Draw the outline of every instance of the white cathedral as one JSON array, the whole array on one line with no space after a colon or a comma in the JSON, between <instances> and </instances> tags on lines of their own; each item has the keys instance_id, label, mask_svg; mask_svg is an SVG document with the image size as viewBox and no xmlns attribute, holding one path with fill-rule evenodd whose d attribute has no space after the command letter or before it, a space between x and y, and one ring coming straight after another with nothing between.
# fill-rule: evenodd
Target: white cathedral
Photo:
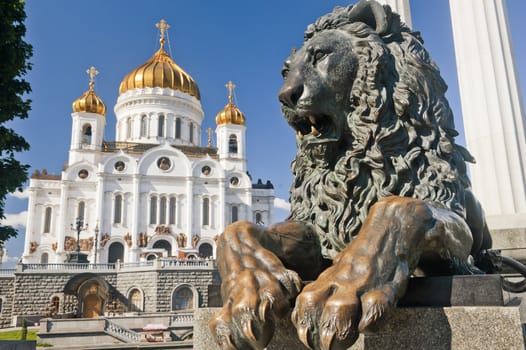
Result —
<instances>
[{"instance_id":1,"label":"white cathedral","mask_svg":"<svg viewBox=\"0 0 526 350\"><path fill-rule=\"evenodd\" d=\"M253 183L247 172L245 115L232 102L232 82L228 83L229 92L228 103L216 116L216 146L212 146L212 130L208 131L206 147L201 145L201 127L204 117L198 86L191 76L178 66L164 49L164 36L168 25L162 20L157 25L161 32L160 47L149 60L125 76L120 85L118 98L114 108L116 119L116 141L103 140L106 117L106 106L94 90L94 77L98 72L93 67L87 71L90 76L89 90L73 102L71 141L68 160L60 175L49 174L45 171L35 171L30 179L28 212L23 263L64 263L69 254L78 249L87 256L90 263L137 262L165 257L184 259L215 257L215 238L229 223L240 220L248 220L258 224L270 224L273 220L274 189L270 181Z\"/></svg>"}]
</instances>

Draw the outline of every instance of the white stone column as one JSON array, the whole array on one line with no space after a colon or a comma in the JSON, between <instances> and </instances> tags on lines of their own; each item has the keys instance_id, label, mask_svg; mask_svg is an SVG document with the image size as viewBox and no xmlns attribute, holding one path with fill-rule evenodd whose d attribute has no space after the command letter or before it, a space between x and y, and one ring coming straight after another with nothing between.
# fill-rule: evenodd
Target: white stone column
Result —
<instances>
[{"instance_id":1,"label":"white stone column","mask_svg":"<svg viewBox=\"0 0 526 350\"><path fill-rule=\"evenodd\" d=\"M459 82L466 141L469 150L475 157L478 163L470 167L473 190L485 209L490 229L495 230L518 228L526 228L526 145L522 106L516 73L507 15L505 0L450 0L450 6Z\"/></svg>"},{"instance_id":2,"label":"white stone column","mask_svg":"<svg viewBox=\"0 0 526 350\"><path fill-rule=\"evenodd\" d=\"M132 199L132 213L130 218L131 222L130 226L132 239L132 249L137 249L137 243L139 227L140 217L140 175L134 173L132 183L133 188ZM136 257L133 258L137 260Z\"/></svg>"},{"instance_id":3,"label":"white stone column","mask_svg":"<svg viewBox=\"0 0 526 350\"><path fill-rule=\"evenodd\" d=\"M58 216L57 225L57 238L58 242L57 253L57 263L61 263L62 257L65 257L64 244L66 227L69 228L70 222L67 222L68 194L68 184L66 181L62 181L61 185L60 206L60 211Z\"/></svg>"},{"instance_id":4,"label":"white stone column","mask_svg":"<svg viewBox=\"0 0 526 350\"><path fill-rule=\"evenodd\" d=\"M35 189L30 187L28 190L29 194L28 202L27 221L26 227L24 247L23 258L23 262L28 262L27 260L30 256L30 243L32 239L34 234L33 229L34 231L34 221L35 219L34 214L36 209L35 205L35 201L36 193ZM56 215L54 212L52 215ZM45 218L45 212L44 215Z\"/></svg>"},{"instance_id":5,"label":"white stone column","mask_svg":"<svg viewBox=\"0 0 526 350\"><path fill-rule=\"evenodd\" d=\"M402 22L406 23L408 27L412 28L411 14L409 0L378 0L378 2L385 5L389 5L393 11L399 14Z\"/></svg>"},{"instance_id":6,"label":"white stone column","mask_svg":"<svg viewBox=\"0 0 526 350\"><path fill-rule=\"evenodd\" d=\"M193 226L193 218L199 226L202 219L197 213L195 216L192 215L194 210L193 205L193 184L192 177L188 177L186 180L186 195L187 199L186 218L186 233L190 240L194 234L192 224Z\"/></svg>"},{"instance_id":7,"label":"white stone column","mask_svg":"<svg viewBox=\"0 0 526 350\"><path fill-rule=\"evenodd\" d=\"M226 199L226 193L227 183L225 179L221 178L218 183L219 189L219 195L218 216L219 220L218 225L218 230L219 232L223 232L225 228L226 224L225 223L227 206Z\"/></svg>"}]
</instances>

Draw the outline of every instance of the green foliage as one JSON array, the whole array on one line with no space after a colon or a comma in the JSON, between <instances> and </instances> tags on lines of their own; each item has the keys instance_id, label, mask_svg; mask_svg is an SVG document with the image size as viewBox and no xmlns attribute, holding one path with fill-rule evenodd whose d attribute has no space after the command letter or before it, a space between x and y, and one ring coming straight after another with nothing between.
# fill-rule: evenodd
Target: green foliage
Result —
<instances>
[{"instance_id":1,"label":"green foliage","mask_svg":"<svg viewBox=\"0 0 526 350\"><path fill-rule=\"evenodd\" d=\"M32 46L24 41L26 30L24 23L26 17L25 10L25 2L21 0L1 0L0 5L0 220L5 219L4 208L7 194L21 189L28 176L27 172L29 165L21 164L15 157L15 153L28 150L30 146L23 137L19 135L12 129L2 125L17 118L24 119L28 117L31 100L27 99L25 95L31 92L30 84L22 78L31 68L29 60L32 55ZM0 248L7 239L17 236L17 232L13 227L0 225Z\"/></svg>"}]
</instances>

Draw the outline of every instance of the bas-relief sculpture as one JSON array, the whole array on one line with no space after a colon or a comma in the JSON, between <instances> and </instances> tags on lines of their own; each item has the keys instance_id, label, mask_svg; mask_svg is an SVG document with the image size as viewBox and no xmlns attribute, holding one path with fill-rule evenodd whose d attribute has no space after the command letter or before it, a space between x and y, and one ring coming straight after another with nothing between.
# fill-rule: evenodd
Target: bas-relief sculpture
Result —
<instances>
[{"instance_id":1,"label":"bas-relief sculpture","mask_svg":"<svg viewBox=\"0 0 526 350\"><path fill-rule=\"evenodd\" d=\"M221 290L224 306L209 323L221 349L263 349L271 339L276 319L290 316L301 342L313 349L347 349L355 342L360 332L373 331L378 320L393 307L405 292L409 277L415 275L462 274L483 273L474 263L480 252L491 247L491 240L480 205L470 190L465 163L474 161L468 151L455 143L456 132L451 111L444 95L447 87L424 47L420 35L401 23L398 15L374 1L363 0L353 6L338 9L320 18L306 29L303 46L286 60L283 70L284 83L279 93L283 115L288 123L297 133L297 154L292 164L294 179L291 189L291 212L287 221L265 228L246 222L238 222L227 227L217 240L217 262L222 281Z\"/></svg>"}]
</instances>

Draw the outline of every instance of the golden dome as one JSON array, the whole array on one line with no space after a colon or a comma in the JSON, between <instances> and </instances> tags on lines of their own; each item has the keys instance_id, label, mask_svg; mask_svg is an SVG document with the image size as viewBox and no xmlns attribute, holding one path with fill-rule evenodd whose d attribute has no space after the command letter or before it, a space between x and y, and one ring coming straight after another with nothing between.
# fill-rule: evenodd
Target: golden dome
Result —
<instances>
[{"instance_id":1,"label":"golden dome","mask_svg":"<svg viewBox=\"0 0 526 350\"><path fill-rule=\"evenodd\" d=\"M161 29L160 49L146 62L125 76L120 85L118 93L122 94L127 91L138 88L151 88L155 87L168 88L186 93L200 100L199 88L193 78L175 63L168 53L164 49L164 33L170 26L163 20L156 26Z\"/></svg>"},{"instance_id":2,"label":"golden dome","mask_svg":"<svg viewBox=\"0 0 526 350\"><path fill-rule=\"evenodd\" d=\"M87 112L94 113L105 116L106 111L106 107L104 103L100 97L94 92L94 78L99 72L94 68L96 67L92 67L86 71L90 76L89 90L87 91L81 96L72 103L72 107L74 112Z\"/></svg>"},{"instance_id":3,"label":"golden dome","mask_svg":"<svg viewBox=\"0 0 526 350\"><path fill-rule=\"evenodd\" d=\"M230 124L245 125L245 116L237 107L232 101L232 92L235 85L230 81L225 85L229 91L228 101L229 100L228 104L217 114L216 119L216 124L219 125Z\"/></svg>"}]
</instances>

